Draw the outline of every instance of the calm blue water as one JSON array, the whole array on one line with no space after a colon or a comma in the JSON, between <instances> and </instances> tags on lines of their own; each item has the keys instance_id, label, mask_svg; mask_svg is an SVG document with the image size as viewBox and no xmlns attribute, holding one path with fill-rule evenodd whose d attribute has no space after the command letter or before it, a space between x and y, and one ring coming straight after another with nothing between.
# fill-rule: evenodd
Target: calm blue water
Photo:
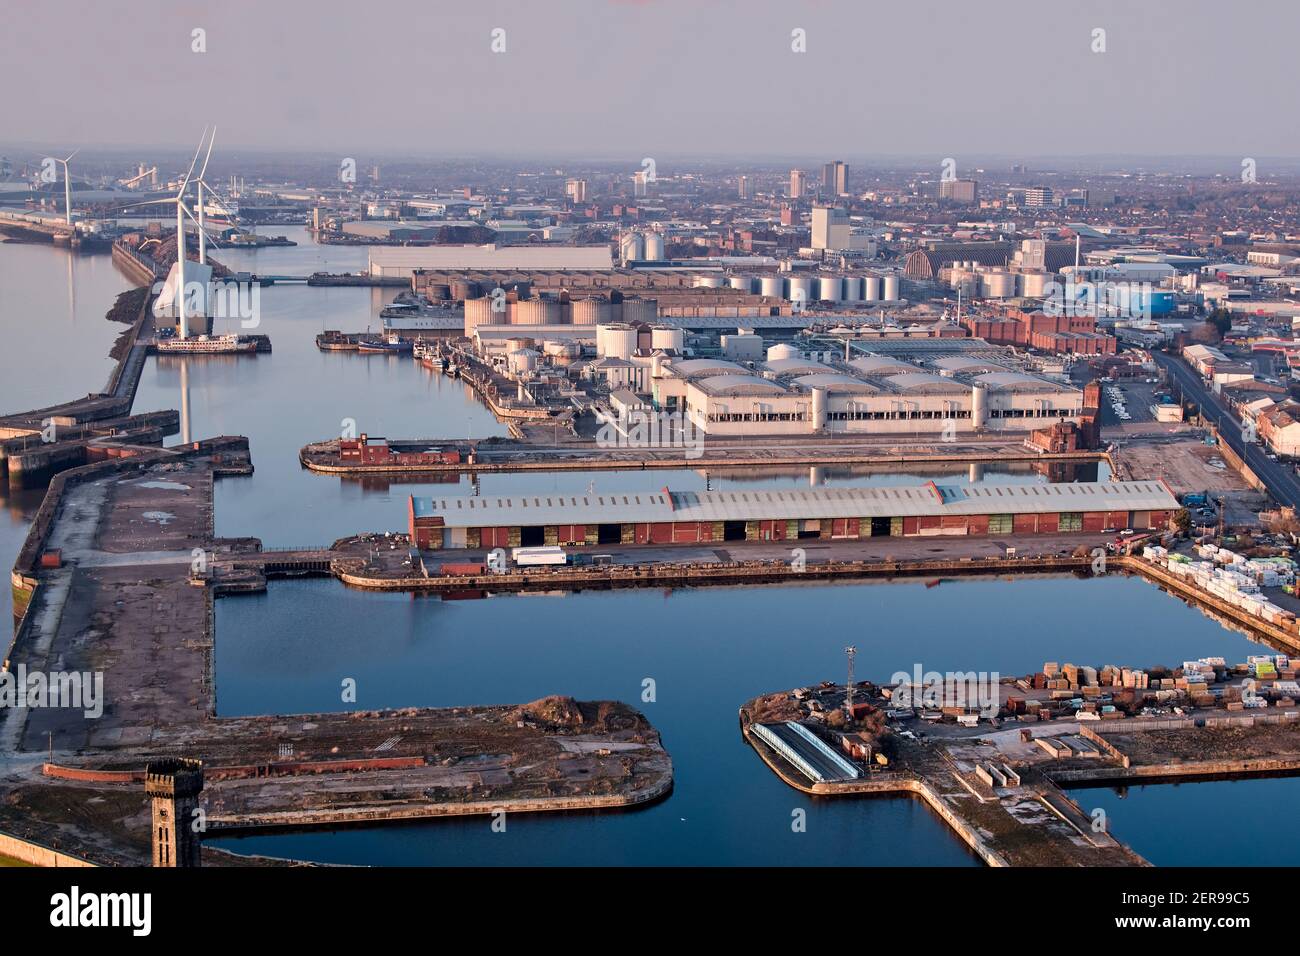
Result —
<instances>
[{"instance_id":1,"label":"calm blue water","mask_svg":"<svg viewBox=\"0 0 1300 956\"><path fill-rule=\"evenodd\" d=\"M332 582L276 583L267 595L218 601L217 688L222 714L329 710L339 706L337 688L345 675L358 679L363 707L521 702L551 693L622 699L643 709L663 734L679 775L673 796L652 808L621 813L512 818L504 836L477 820L227 840L237 850L354 863L600 863L975 864L975 860L922 805L909 799L813 801L782 785L739 739L735 710L755 694L843 675L842 645L859 644L859 673L880 678L918 663L938 669L1033 670L1046 659L1146 665L1210 653L1242 658L1254 645L1135 579L949 582L931 590L915 584L592 593L565 597L502 597L462 603L351 592ZM376 435L480 436L506 433L463 386L398 358L318 352L313 337L324 328L364 331L394 290L281 288L263 289L263 327L274 343L274 354L238 359L170 359L148 363L135 411L180 407L182 386L189 388L192 435L245 434L251 438L256 475L218 483L217 522L220 534L261 536L269 545L315 544L359 530L403 528L406 497L447 485L342 481L301 471L296 452L303 443L337 434L343 417ZM52 247L0 244L0 324L38 359L46 342L59 341L58 361L5 362L0 382L0 411L70 399L100 387L112 367L106 353L120 327L102 320L116 292L128 286L105 257L71 259ZM1276 847L1234 840L1230 859L1180 835L1207 819L1280 819L1300 796L1297 780L1133 788L1122 801L1106 790L1087 791L1085 804L1108 807L1114 832L1155 862L1278 862ZM730 484L808 485L810 473L723 475L687 471L484 476L481 491L560 490L726 487ZM264 229L305 241L298 248L213 253L233 268L284 273L357 270L365 264L364 250L315 246L291 226ZM8 496L0 489L0 556L11 563L41 494ZM912 482L937 476L928 470L899 476L828 468L821 478L837 485ZM1043 481L1027 471L987 469L984 481ZM791 832L790 811L808 809L808 833ZM640 703L642 678L657 680L658 702Z\"/></svg>"},{"instance_id":2,"label":"calm blue water","mask_svg":"<svg viewBox=\"0 0 1300 956\"><path fill-rule=\"evenodd\" d=\"M510 819L507 835L491 833L487 820L438 822L356 832L280 835L225 841L231 849L349 863L686 864L971 864L975 858L920 804L905 800L811 800L781 783L739 738L736 709L753 695L828 679L843 679L845 643L858 645L858 675L881 680L912 667L1028 673L1050 660L1147 665L1213 653L1239 660L1259 647L1134 578L1086 580L1063 578L948 582L930 589L919 583L584 593L566 596L504 596L469 602L353 593L333 581L276 583L266 595L218 601L216 674L220 714L338 710L341 680L356 679L359 708L519 702L554 693L623 700L643 710L662 734L678 773L675 792L661 805L616 814ZM808 832L794 835L788 825L795 806L808 809ZM656 683L656 702L641 703L642 680ZM1071 609L1102 609L1101 619Z\"/></svg>"}]
</instances>

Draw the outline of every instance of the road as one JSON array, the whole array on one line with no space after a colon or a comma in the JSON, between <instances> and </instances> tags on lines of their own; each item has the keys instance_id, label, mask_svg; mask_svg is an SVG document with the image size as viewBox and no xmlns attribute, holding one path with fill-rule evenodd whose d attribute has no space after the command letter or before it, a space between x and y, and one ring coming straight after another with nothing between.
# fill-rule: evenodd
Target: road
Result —
<instances>
[{"instance_id":1,"label":"road","mask_svg":"<svg viewBox=\"0 0 1300 956\"><path fill-rule=\"evenodd\" d=\"M1264 446L1243 440L1241 422L1230 412L1225 403L1205 386L1198 374L1180 359L1154 350L1151 355L1169 374L1179 387L1186 399L1199 405L1205 418L1215 420L1218 424L1220 440L1236 452L1265 484L1275 500L1290 507L1300 507L1300 482L1290 466L1270 459Z\"/></svg>"}]
</instances>

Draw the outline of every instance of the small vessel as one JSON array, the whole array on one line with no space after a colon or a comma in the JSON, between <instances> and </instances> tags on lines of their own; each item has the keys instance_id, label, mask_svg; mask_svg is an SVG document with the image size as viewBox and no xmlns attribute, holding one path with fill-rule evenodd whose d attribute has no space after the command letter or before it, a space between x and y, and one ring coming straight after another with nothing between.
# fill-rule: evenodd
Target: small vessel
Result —
<instances>
[{"instance_id":1,"label":"small vessel","mask_svg":"<svg viewBox=\"0 0 1300 956\"><path fill-rule=\"evenodd\" d=\"M183 338L176 336L157 339L154 347L161 353L208 354L252 353L258 348L255 340L246 340L234 334L202 335Z\"/></svg>"},{"instance_id":2,"label":"small vessel","mask_svg":"<svg viewBox=\"0 0 1300 956\"><path fill-rule=\"evenodd\" d=\"M422 366L428 369L440 371L444 368L445 362L437 346L422 341L413 345L413 356L421 362Z\"/></svg>"},{"instance_id":3,"label":"small vessel","mask_svg":"<svg viewBox=\"0 0 1300 956\"><path fill-rule=\"evenodd\" d=\"M413 351L413 345L412 341L400 339L397 335L393 334L377 340L362 340L358 342L357 349L361 352L395 354Z\"/></svg>"}]
</instances>

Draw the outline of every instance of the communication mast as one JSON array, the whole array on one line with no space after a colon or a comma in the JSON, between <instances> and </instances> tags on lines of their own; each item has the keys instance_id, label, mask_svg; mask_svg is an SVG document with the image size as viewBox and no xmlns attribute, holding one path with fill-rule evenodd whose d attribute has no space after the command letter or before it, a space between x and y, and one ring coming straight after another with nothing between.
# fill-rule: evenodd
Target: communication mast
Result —
<instances>
[{"instance_id":1,"label":"communication mast","mask_svg":"<svg viewBox=\"0 0 1300 956\"><path fill-rule=\"evenodd\" d=\"M853 715L853 704L855 684L854 673L854 661L857 650L856 646L851 645L844 648L847 658L847 672L846 701L845 705L847 714L851 719Z\"/></svg>"}]
</instances>

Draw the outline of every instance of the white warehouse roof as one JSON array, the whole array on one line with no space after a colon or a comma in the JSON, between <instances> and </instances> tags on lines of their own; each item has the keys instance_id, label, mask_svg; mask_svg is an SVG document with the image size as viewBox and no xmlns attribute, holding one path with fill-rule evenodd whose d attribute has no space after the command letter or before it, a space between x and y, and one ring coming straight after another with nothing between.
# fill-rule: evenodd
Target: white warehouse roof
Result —
<instances>
[{"instance_id":1,"label":"white warehouse roof","mask_svg":"<svg viewBox=\"0 0 1300 956\"><path fill-rule=\"evenodd\" d=\"M372 275L409 276L417 269L432 270L474 270L489 271L512 270L526 271L547 270L611 270L614 266L609 246L514 245L442 245L417 247L391 247L377 246L369 248L369 270Z\"/></svg>"}]
</instances>

